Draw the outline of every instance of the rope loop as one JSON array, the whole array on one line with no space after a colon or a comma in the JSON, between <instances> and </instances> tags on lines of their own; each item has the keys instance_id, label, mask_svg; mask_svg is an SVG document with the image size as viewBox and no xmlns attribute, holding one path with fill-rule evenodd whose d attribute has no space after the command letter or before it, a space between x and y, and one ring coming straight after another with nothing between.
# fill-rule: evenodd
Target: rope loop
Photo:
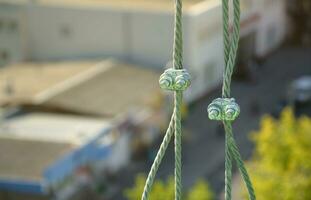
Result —
<instances>
[{"instance_id":1,"label":"rope loop","mask_svg":"<svg viewBox=\"0 0 311 200\"><path fill-rule=\"evenodd\" d=\"M207 109L209 118L212 120L225 121L233 121L239 116L240 112L240 106L236 103L234 98L218 98L214 100L213 100L211 104L209 105Z\"/></svg>"},{"instance_id":2,"label":"rope loop","mask_svg":"<svg viewBox=\"0 0 311 200\"><path fill-rule=\"evenodd\" d=\"M187 89L190 85L191 83L191 79L190 75L187 71L186 69L178 69L170 68L166 70L165 70L163 74L160 76L159 83L161 88L165 90L178 91L183 91Z\"/></svg>"}]
</instances>

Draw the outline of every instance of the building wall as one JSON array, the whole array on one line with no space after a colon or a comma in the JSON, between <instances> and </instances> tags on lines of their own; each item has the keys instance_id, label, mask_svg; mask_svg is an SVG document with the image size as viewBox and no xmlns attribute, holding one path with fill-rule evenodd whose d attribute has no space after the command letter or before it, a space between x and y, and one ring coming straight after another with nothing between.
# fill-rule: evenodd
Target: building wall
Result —
<instances>
[{"instance_id":1,"label":"building wall","mask_svg":"<svg viewBox=\"0 0 311 200\"><path fill-rule=\"evenodd\" d=\"M264 0L257 4L260 13L261 19L257 25L256 49L255 49L257 57L264 57L273 50L277 48L283 41L286 35L287 29L286 0L276 0L272 1Z\"/></svg>"},{"instance_id":2,"label":"building wall","mask_svg":"<svg viewBox=\"0 0 311 200\"><path fill-rule=\"evenodd\" d=\"M17 5L12 5L0 3L0 67L8 63L15 62L22 60L25 56L25 45L26 40L25 36L25 24L26 20L25 17L25 13L21 6Z\"/></svg>"},{"instance_id":3,"label":"building wall","mask_svg":"<svg viewBox=\"0 0 311 200\"><path fill-rule=\"evenodd\" d=\"M172 59L173 30L173 13L157 13L151 12L145 11L147 12L132 12L128 15L130 17L128 21L129 25L129 36L128 38L130 42L130 59L137 63L151 65L157 68L164 68L167 63Z\"/></svg>"},{"instance_id":4,"label":"building wall","mask_svg":"<svg viewBox=\"0 0 311 200\"><path fill-rule=\"evenodd\" d=\"M186 101L192 101L206 93L210 89L219 84L222 76L223 62L222 39L221 16L221 7L219 3L214 6L197 12L186 12L183 17L184 41L184 67L188 69L192 77L192 84L190 89L186 91L185 96ZM168 62L172 60L173 32L174 17L172 12L155 13L151 12L137 12L133 13L129 13L128 21L129 25L129 58L134 62L139 64L152 66L156 68L162 68L166 66Z\"/></svg>"},{"instance_id":5,"label":"building wall","mask_svg":"<svg viewBox=\"0 0 311 200\"><path fill-rule=\"evenodd\" d=\"M6 39L17 60L23 59L42 60L83 59L113 57L134 63L159 69L163 69L172 58L173 30L173 13L168 11L133 10L111 9L99 7L56 6L40 4L30 4L24 7L27 13L27 41L27 54L23 54L19 47L21 42L16 39ZM192 76L192 86L185 94L186 101L192 101L203 95L221 82L223 67L222 32L222 24L221 5L218 0L213 3L203 3L196 9L191 9L184 13L183 23L184 35L184 65L190 72ZM254 13L260 17L255 22L242 28L241 33L243 37L255 33L255 40L254 51L257 56L262 56L278 46L282 41L286 32L285 0L266 1L242 0L242 21L252 17ZM18 36L5 36L15 38L21 38Z\"/></svg>"},{"instance_id":6,"label":"building wall","mask_svg":"<svg viewBox=\"0 0 311 200\"><path fill-rule=\"evenodd\" d=\"M87 58L92 58L108 56L121 57L125 56L124 35L123 18L122 14L118 11L91 8L63 7L36 5L30 6L28 11L30 39L29 45L31 46L30 58L36 60L66 59Z\"/></svg>"},{"instance_id":7,"label":"building wall","mask_svg":"<svg viewBox=\"0 0 311 200\"><path fill-rule=\"evenodd\" d=\"M209 91L221 82L222 78L222 74L224 65L223 55L222 36L222 23L221 4L215 4L214 6L204 10L202 12L196 13L191 16L191 22L188 23L192 25L188 30L191 35L191 42L189 42L189 48L193 51L190 53L191 57L191 71L193 75L193 80L192 91L188 91L193 93L191 96L195 98L199 97ZM194 99L189 98L190 101Z\"/></svg>"},{"instance_id":8,"label":"building wall","mask_svg":"<svg viewBox=\"0 0 311 200\"><path fill-rule=\"evenodd\" d=\"M95 168L97 172L108 171L111 173L116 173L120 170L127 166L130 160L131 155L130 144L130 133L125 131L118 135L117 136L118 139L115 142L111 147L111 152L107 159L103 160L99 160L99 161L95 163Z\"/></svg>"}]
</instances>

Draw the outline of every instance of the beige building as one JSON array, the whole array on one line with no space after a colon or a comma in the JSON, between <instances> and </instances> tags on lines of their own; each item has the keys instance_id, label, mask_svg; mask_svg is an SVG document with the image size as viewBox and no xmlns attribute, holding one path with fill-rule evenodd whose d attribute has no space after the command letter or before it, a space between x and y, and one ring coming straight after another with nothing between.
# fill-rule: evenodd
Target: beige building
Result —
<instances>
[{"instance_id":1,"label":"beige building","mask_svg":"<svg viewBox=\"0 0 311 200\"><path fill-rule=\"evenodd\" d=\"M20 199L14 192L20 192L43 197L49 195L51 191L62 199L74 194L80 186L86 176L92 179L95 184L97 176L107 173L111 175L126 166L136 150L141 150L151 144L161 133L161 127L166 125L166 111L163 107L163 100L159 90L157 81L159 73L137 66L125 64L111 60L105 60L101 62L67 62L25 63L14 64L0 69L0 105L9 108L0 112L0 144L2 152L8 152L0 155L0 163L6 163L0 166L0 191L14 191L3 193L7 198ZM85 167L91 167L92 171L85 171Z\"/></svg>"},{"instance_id":2,"label":"beige building","mask_svg":"<svg viewBox=\"0 0 311 200\"><path fill-rule=\"evenodd\" d=\"M11 45L20 46L12 58L44 61L51 60L78 59L88 59L108 57L113 57L128 62L160 69L165 67L172 57L173 30L173 1L165 0L150 1L144 0L71 0L67 1L61 0L41 0L29 1L25 0L18 4L6 3L13 7L21 7L26 18L20 18L20 24L24 26L26 31L20 43ZM184 0L184 65L190 72L192 76L192 85L185 95L186 101L194 101L221 83L223 65L221 0ZM246 38L245 46L241 45L242 54L247 53L249 57L264 56L279 45L286 34L285 0L266 1L242 0L241 34L242 38ZM0 9L4 8L4 4L0 2ZM24 48L28 51L20 51Z\"/></svg>"}]
</instances>

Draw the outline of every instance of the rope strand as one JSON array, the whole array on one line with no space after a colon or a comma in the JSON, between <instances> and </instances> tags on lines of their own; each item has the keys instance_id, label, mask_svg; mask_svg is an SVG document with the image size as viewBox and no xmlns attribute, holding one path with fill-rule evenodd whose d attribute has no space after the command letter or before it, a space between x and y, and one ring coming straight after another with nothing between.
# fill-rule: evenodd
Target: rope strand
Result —
<instances>
[{"instance_id":1,"label":"rope strand","mask_svg":"<svg viewBox=\"0 0 311 200\"><path fill-rule=\"evenodd\" d=\"M183 95L182 90L175 90L174 99L174 109L172 117L168 128L159 150L147 178L141 200L148 200L149 194L157 172L166 150L174 132L175 134L175 142L174 140L175 148L175 200L181 200L182 193L181 168L182 163L181 158L182 157L181 152L182 139L181 128L181 113L182 97ZM173 56L173 66L175 70L179 70L183 69L183 54L182 15L182 0L175 0L174 33ZM164 87L166 87L166 80L164 80Z\"/></svg>"},{"instance_id":2,"label":"rope strand","mask_svg":"<svg viewBox=\"0 0 311 200\"><path fill-rule=\"evenodd\" d=\"M237 164L239 170L242 176L244 182L246 186L248 191L249 199L254 200L256 199L255 192L252 185L250 178L246 169L244 165L244 163L239 152L238 146L237 145L233 137L233 133L229 131L228 133L229 137L228 139L230 144L230 151L234 158Z\"/></svg>"},{"instance_id":3,"label":"rope strand","mask_svg":"<svg viewBox=\"0 0 311 200\"><path fill-rule=\"evenodd\" d=\"M225 200L231 200L232 196L231 198L232 189L231 187L232 185L232 158L230 150L230 146L228 142L228 136L226 133L225 150Z\"/></svg>"},{"instance_id":4,"label":"rope strand","mask_svg":"<svg viewBox=\"0 0 311 200\"><path fill-rule=\"evenodd\" d=\"M229 23L229 4L228 0L222 0L223 8L223 34L225 65L223 84L222 93L223 98L229 98L230 96L231 79L235 64L239 41L240 33L240 0L233 0L234 15L233 24L233 33L231 42L230 44ZM231 200L232 170L232 160L235 159L236 163L244 181L248 191L249 197L252 200L256 199L254 190L250 179L240 154L233 135L232 126L230 121L223 121L224 126L226 135L225 140L226 140L225 145L226 145L225 150L225 200Z\"/></svg>"},{"instance_id":5,"label":"rope strand","mask_svg":"<svg viewBox=\"0 0 311 200\"><path fill-rule=\"evenodd\" d=\"M181 158L182 157L181 152L181 138L182 140L181 131L181 112L182 96L182 92L180 91L175 91L174 99L175 103L175 200L180 200L181 198L181 190L182 186L181 173L181 167L182 163ZM182 0L175 0L175 15L174 38L174 42L173 61L173 65L174 69L182 69L183 67L183 38L182 31Z\"/></svg>"},{"instance_id":6,"label":"rope strand","mask_svg":"<svg viewBox=\"0 0 311 200\"><path fill-rule=\"evenodd\" d=\"M182 92L178 92L175 92L175 200L180 200L181 198L181 191L182 187L181 178L181 167L182 163L181 158L181 143L182 139L181 130L181 110L182 96Z\"/></svg>"},{"instance_id":7,"label":"rope strand","mask_svg":"<svg viewBox=\"0 0 311 200\"><path fill-rule=\"evenodd\" d=\"M224 58L225 68L227 65L228 59L230 48L230 43L229 26L229 15L228 17L229 11L229 5L228 0L222 0L222 7L223 13L222 11L223 17L223 39L224 47L223 45L224 53Z\"/></svg>"},{"instance_id":8,"label":"rope strand","mask_svg":"<svg viewBox=\"0 0 311 200\"><path fill-rule=\"evenodd\" d=\"M223 17L223 42L224 56L224 60L225 68L223 72L227 71L227 65L229 56L230 46L229 22L229 1L227 0L222 0L222 7L223 13L222 11ZM229 150L228 137L227 133L226 135L225 142L225 200L231 200L232 186L232 161L231 154ZM225 74L224 72L223 78L224 80L225 78ZM224 87L223 90L224 92Z\"/></svg>"},{"instance_id":9,"label":"rope strand","mask_svg":"<svg viewBox=\"0 0 311 200\"><path fill-rule=\"evenodd\" d=\"M182 21L182 0L175 0L175 15L174 31L174 35L173 54L173 67L176 69L182 69L183 63L182 65L183 59L183 48Z\"/></svg>"},{"instance_id":10,"label":"rope strand","mask_svg":"<svg viewBox=\"0 0 311 200\"><path fill-rule=\"evenodd\" d=\"M172 136L174 132L174 114L173 114L170 121L168 128L161 144L157 154L153 163L151 169L149 173L145 184L144 189L141 200L148 200L149 194L155 178L157 172L159 168L161 162L165 154L167 148L171 140ZM175 112L176 111L172 112L175 113Z\"/></svg>"}]
</instances>

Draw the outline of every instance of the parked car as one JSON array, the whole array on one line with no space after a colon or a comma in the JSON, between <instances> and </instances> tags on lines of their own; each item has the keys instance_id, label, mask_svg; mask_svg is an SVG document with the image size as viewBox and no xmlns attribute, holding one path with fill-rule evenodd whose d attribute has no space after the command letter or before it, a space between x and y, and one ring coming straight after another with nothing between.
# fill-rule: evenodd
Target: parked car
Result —
<instances>
[{"instance_id":1,"label":"parked car","mask_svg":"<svg viewBox=\"0 0 311 200\"><path fill-rule=\"evenodd\" d=\"M294 111L297 116L303 115L307 115L311 116L311 76L302 76L292 81L287 90L287 94L285 98L280 100L275 107L273 113L272 111L272 115L277 117L281 111L284 107L289 106L293 107Z\"/></svg>"}]
</instances>

